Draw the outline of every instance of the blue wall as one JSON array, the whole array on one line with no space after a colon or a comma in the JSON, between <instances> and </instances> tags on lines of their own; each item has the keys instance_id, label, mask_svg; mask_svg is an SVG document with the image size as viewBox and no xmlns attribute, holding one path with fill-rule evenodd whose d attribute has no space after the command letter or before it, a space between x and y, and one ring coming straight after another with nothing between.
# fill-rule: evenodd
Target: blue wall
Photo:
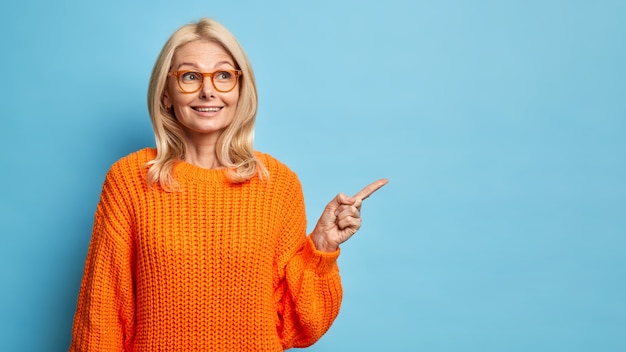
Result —
<instances>
[{"instance_id":1,"label":"blue wall","mask_svg":"<svg viewBox=\"0 0 626 352\"><path fill-rule=\"evenodd\" d=\"M153 142L145 101L149 72L164 41L180 25L207 15L221 21L239 38L255 67L260 95L256 148L274 155L292 167L302 179L311 228L326 203L340 190L351 194L378 177L388 177L391 183L365 202L363 231L343 248L340 264L345 286L345 300L338 321L312 351L625 351L626 343L626 1L400 1L120 1L21 1L2 5L0 27L2 48L0 153L0 351L66 351L94 213L105 171L116 159Z\"/></svg>"}]
</instances>

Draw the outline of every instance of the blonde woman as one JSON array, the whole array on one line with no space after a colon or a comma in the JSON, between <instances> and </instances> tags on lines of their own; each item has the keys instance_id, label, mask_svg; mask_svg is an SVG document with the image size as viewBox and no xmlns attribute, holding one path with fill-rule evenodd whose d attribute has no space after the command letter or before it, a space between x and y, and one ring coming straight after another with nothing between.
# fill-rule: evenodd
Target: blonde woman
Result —
<instances>
[{"instance_id":1,"label":"blonde woman","mask_svg":"<svg viewBox=\"0 0 626 352\"><path fill-rule=\"evenodd\" d=\"M307 236L303 194L297 176L287 167L271 156L254 150L252 145L257 99L254 75L246 55L232 34L215 20L203 19L178 29L166 43L157 60L150 80L148 104L156 141L156 149L146 148L120 159L107 173L97 210L74 320L71 351L275 351L312 345L328 330L339 311L342 289L336 261L340 244L349 239L361 226L360 209L362 201L387 182L384 178L369 185L353 197L339 194L326 207L312 233Z\"/></svg>"}]
</instances>

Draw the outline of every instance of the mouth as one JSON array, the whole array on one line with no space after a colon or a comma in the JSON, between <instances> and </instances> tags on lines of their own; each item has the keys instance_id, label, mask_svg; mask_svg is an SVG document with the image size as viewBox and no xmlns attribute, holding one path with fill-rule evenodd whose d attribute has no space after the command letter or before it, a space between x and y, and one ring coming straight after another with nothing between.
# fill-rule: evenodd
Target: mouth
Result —
<instances>
[{"instance_id":1,"label":"mouth","mask_svg":"<svg viewBox=\"0 0 626 352\"><path fill-rule=\"evenodd\" d=\"M190 107L194 110L200 112L216 112L220 111L223 107Z\"/></svg>"}]
</instances>

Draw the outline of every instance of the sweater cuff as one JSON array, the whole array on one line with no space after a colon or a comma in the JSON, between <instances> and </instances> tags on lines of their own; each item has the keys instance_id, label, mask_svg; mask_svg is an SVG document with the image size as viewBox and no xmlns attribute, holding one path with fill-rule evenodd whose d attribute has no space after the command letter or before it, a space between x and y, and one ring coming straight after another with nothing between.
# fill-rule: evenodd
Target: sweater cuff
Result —
<instances>
[{"instance_id":1,"label":"sweater cuff","mask_svg":"<svg viewBox=\"0 0 626 352\"><path fill-rule=\"evenodd\" d=\"M307 236L305 246L304 244L303 256L304 262L306 266L318 274L322 275L327 273L333 269L337 267L337 259L341 253L339 248L333 252L325 252L317 250L313 242L309 236Z\"/></svg>"}]
</instances>

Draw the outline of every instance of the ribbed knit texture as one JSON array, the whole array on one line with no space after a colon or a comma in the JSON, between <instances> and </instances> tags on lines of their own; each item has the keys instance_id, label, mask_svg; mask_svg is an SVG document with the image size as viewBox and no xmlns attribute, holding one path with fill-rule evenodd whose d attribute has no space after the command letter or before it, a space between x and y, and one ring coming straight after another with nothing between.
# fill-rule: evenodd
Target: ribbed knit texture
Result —
<instances>
[{"instance_id":1,"label":"ribbed knit texture","mask_svg":"<svg viewBox=\"0 0 626 352\"><path fill-rule=\"evenodd\" d=\"M174 170L182 192L165 192L159 186L148 190L144 177L143 165L156 156L154 149L144 149L125 157L113 165L107 174L98 206L75 316L70 351L186 351L281 351L286 348L307 346L318 340L329 328L339 311L342 292L336 260L339 254L318 252L306 234L306 220L302 190L296 175L285 166L267 154L256 153L271 174L265 181L257 177L242 184L232 184L227 181L224 170L208 170L180 161Z\"/></svg>"}]
</instances>

